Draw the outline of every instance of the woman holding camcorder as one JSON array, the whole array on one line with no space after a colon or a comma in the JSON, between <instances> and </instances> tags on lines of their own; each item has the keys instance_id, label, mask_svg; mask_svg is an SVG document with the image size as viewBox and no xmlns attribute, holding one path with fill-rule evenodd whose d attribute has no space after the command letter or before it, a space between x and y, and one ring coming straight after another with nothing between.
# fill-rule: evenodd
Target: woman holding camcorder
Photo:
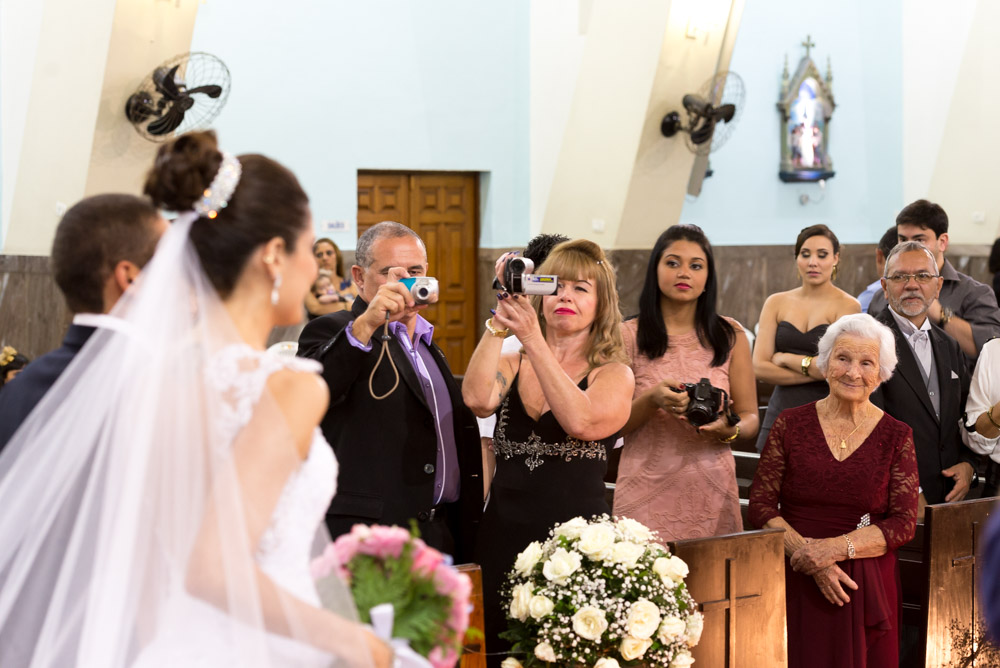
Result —
<instances>
[{"instance_id":1,"label":"woman holding camcorder","mask_svg":"<svg viewBox=\"0 0 1000 668\"><path fill-rule=\"evenodd\" d=\"M752 442L758 429L757 399L749 343L737 321L716 314L717 285L712 247L701 229L693 225L674 225L661 235L652 249L639 305L639 316L622 324L622 332L636 381L630 417L624 428L625 442L615 491L614 514L634 518L657 532L663 541L727 534L743 530L731 443L738 439Z\"/></svg>"},{"instance_id":2,"label":"woman holding camcorder","mask_svg":"<svg viewBox=\"0 0 1000 668\"><path fill-rule=\"evenodd\" d=\"M557 277L555 294L533 296L512 290L540 282L520 279L502 287L495 310L471 359L463 383L463 400L477 416L498 415L493 439L497 465L479 532L476 560L482 567L487 640L493 665L499 665L503 643L496 635L506 628L506 612L501 605L501 589L518 553L532 542L546 540L550 527L578 516L586 517L611 511L605 500L603 479L607 468L608 454L627 419L634 384L621 337L615 275L599 245L588 240L575 240L556 245L538 271L538 277ZM503 355L502 340L509 332L519 337L521 349ZM499 277L510 275L498 267Z\"/></svg>"}]
</instances>

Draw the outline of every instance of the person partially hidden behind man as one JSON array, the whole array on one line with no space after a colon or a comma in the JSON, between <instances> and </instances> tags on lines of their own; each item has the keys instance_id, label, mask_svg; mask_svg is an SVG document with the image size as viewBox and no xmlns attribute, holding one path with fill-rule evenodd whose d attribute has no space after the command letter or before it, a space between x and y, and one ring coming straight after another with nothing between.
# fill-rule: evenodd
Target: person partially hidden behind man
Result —
<instances>
[{"instance_id":1,"label":"person partially hidden behind man","mask_svg":"<svg viewBox=\"0 0 1000 668\"><path fill-rule=\"evenodd\" d=\"M60 347L40 357L20 373L7 392L0 393L0 451L5 447L13 435L72 361L96 329L113 323L109 313L154 253L158 241L167 228L167 223L147 200L127 194L102 194L83 199L66 212L57 227L51 254L51 264L55 281L74 316Z\"/></svg>"},{"instance_id":2,"label":"person partially hidden behind man","mask_svg":"<svg viewBox=\"0 0 1000 668\"><path fill-rule=\"evenodd\" d=\"M1000 311L992 288L956 270L944 255L949 243L947 214L940 205L922 199L905 206L896 217L896 229L899 242L916 241L930 250L935 260L935 273L940 275L942 285L939 296L932 301L927 311L927 317L958 342L963 352L972 360L976 358L985 342L1000 335ZM874 294L867 312L875 316L886 307L886 297L881 294Z\"/></svg>"},{"instance_id":3,"label":"person partially hidden behind man","mask_svg":"<svg viewBox=\"0 0 1000 668\"><path fill-rule=\"evenodd\" d=\"M352 276L360 294L350 309L322 316L308 323L300 336L298 354L322 362L324 377L330 389L330 406L321 426L339 461L337 492L327 513L327 525L333 537L348 532L355 523L408 525L411 519L416 519L424 541L461 561L470 558L482 505L481 461L478 432L474 416L467 408L441 350L433 342L434 327L419 314L426 306L418 305L399 279L426 276L428 267L425 244L415 232L396 222L382 222L368 229L358 240Z\"/></svg>"},{"instance_id":4,"label":"person partially hidden behind man","mask_svg":"<svg viewBox=\"0 0 1000 668\"><path fill-rule=\"evenodd\" d=\"M961 422L970 384L966 360L957 342L933 322L928 312L941 290L942 281L934 255L918 241L898 243L887 259L882 285L889 305L875 317L891 329L896 340L898 363L895 374L872 395L873 402L897 419L909 425L913 430L921 490L920 513L924 505L963 500L975 480L974 466L978 457L963 443Z\"/></svg>"}]
</instances>

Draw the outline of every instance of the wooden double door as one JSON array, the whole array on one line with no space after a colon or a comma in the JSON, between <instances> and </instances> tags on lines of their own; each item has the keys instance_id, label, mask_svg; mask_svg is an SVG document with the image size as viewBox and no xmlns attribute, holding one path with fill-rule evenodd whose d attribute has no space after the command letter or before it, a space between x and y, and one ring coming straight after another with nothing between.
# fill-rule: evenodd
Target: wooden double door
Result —
<instances>
[{"instance_id":1,"label":"wooden double door","mask_svg":"<svg viewBox=\"0 0 1000 668\"><path fill-rule=\"evenodd\" d=\"M477 322L478 174L457 172L392 172L358 171L358 204L357 223L359 236L375 223L390 220L403 224L417 232L426 245L428 257L428 274L439 279L440 301L422 313L435 327L434 340L444 352L454 374L464 374L477 341Z\"/></svg>"}]
</instances>

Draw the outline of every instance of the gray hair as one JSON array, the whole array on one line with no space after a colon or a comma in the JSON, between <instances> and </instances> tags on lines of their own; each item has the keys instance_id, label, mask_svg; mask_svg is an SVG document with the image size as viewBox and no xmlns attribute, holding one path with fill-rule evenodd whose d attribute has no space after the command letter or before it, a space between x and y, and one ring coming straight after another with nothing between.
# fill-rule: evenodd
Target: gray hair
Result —
<instances>
[{"instance_id":1,"label":"gray hair","mask_svg":"<svg viewBox=\"0 0 1000 668\"><path fill-rule=\"evenodd\" d=\"M391 221L384 221L374 225L365 231L358 240L355 253L355 264L366 269L371 266L375 259L373 255L373 247L375 242L384 238L398 238L410 236L417 240L426 253L426 247L423 241L415 231L397 222Z\"/></svg>"},{"instance_id":2,"label":"gray hair","mask_svg":"<svg viewBox=\"0 0 1000 668\"><path fill-rule=\"evenodd\" d=\"M897 364L896 341L891 329L868 314L858 313L843 316L831 325L820 340L818 346L819 351L815 361L818 369L825 375L827 371L830 357L836 340L843 335L853 335L864 339L877 341L879 345L879 378L881 383L890 379Z\"/></svg>"},{"instance_id":3,"label":"gray hair","mask_svg":"<svg viewBox=\"0 0 1000 668\"><path fill-rule=\"evenodd\" d=\"M889 267L893 259L901 253L920 251L924 252L930 260L936 274L937 272L937 261L934 255L930 250L920 243L916 241L906 241L899 243L893 247L886 258L883 277L888 277L889 273Z\"/></svg>"}]
</instances>

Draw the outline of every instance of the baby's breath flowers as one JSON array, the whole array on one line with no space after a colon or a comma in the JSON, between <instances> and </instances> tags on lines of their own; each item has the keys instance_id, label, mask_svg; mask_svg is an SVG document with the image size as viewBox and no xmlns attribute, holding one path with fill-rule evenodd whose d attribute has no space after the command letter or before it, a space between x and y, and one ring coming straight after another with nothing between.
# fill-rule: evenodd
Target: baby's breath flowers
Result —
<instances>
[{"instance_id":1,"label":"baby's breath flowers","mask_svg":"<svg viewBox=\"0 0 1000 668\"><path fill-rule=\"evenodd\" d=\"M699 641L704 621L684 583L689 567L658 542L654 532L631 518L611 518L604 514L588 520L578 517L554 527L545 543L533 542L519 554L504 591L508 616L508 630L501 635L514 644L510 657L504 661L505 668L529 667L550 664L619 668L622 662L641 660L646 665L679 668L692 665L690 650Z\"/></svg>"}]
</instances>

